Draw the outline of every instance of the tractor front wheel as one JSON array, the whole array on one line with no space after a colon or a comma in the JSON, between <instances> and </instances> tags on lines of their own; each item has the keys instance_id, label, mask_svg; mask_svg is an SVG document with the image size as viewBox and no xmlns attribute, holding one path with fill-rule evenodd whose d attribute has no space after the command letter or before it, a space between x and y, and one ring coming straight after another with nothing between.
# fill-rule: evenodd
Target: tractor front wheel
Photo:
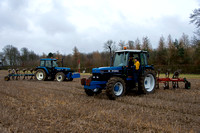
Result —
<instances>
[{"instance_id":1,"label":"tractor front wheel","mask_svg":"<svg viewBox=\"0 0 200 133\"><path fill-rule=\"evenodd\" d=\"M47 77L46 74L46 72L44 70L40 69L38 69L35 74L35 78L40 81L45 81Z\"/></svg>"},{"instance_id":2,"label":"tractor front wheel","mask_svg":"<svg viewBox=\"0 0 200 133\"><path fill-rule=\"evenodd\" d=\"M85 89L85 93L89 96L93 96L94 94L93 90L89 89Z\"/></svg>"},{"instance_id":3,"label":"tractor front wheel","mask_svg":"<svg viewBox=\"0 0 200 133\"><path fill-rule=\"evenodd\" d=\"M111 100L115 100L116 98L124 95L126 90L126 86L124 80L122 78L118 77L113 77L109 79L106 85L106 93L109 99Z\"/></svg>"},{"instance_id":4,"label":"tractor front wheel","mask_svg":"<svg viewBox=\"0 0 200 133\"><path fill-rule=\"evenodd\" d=\"M156 85L156 79L155 74L151 71L145 71L144 76L141 76L139 80L138 87L138 89L139 93L146 94L153 93L155 91Z\"/></svg>"},{"instance_id":5,"label":"tractor front wheel","mask_svg":"<svg viewBox=\"0 0 200 133\"><path fill-rule=\"evenodd\" d=\"M101 93L102 91L102 89L97 88L93 90L91 89L85 89L85 93L89 96L97 95Z\"/></svg>"},{"instance_id":6,"label":"tractor front wheel","mask_svg":"<svg viewBox=\"0 0 200 133\"><path fill-rule=\"evenodd\" d=\"M63 72L58 72L55 77L58 82L61 82L65 80L66 78Z\"/></svg>"}]
</instances>

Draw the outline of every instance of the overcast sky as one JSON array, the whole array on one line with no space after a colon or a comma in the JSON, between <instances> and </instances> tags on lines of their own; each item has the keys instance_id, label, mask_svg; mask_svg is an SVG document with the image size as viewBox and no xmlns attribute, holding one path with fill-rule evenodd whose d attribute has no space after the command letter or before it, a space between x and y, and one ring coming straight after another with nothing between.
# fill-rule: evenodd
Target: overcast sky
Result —
<instances>
[{"instance_id":1,"label":"overcast sky","mask_svg":"<svg viewBox=\"0 0 200 133\"><path fill-rule=\"evenodd\" d=\"M71 54L74 47L76 46L80 52L88 53L99 50L99 52L103 51L103 44L108 40L113 40L118 43L121 40L125 41L132 40L134 41L138 37L141 41L143 36L148 36L153 47L153 48L157 48L159 39L162 35L166 38L170 33L174 40L175 38L179 39L182 35L184 33L192 37L196 27L188 21L190 21L189 16L195 8L199 8L200 4L200 0L0 0L0 52L5 45L12 45L18 48L20 50L23 46L33 51L38 54L53 52L58 51L63 54Z\"/></svg>"}]
</instances>

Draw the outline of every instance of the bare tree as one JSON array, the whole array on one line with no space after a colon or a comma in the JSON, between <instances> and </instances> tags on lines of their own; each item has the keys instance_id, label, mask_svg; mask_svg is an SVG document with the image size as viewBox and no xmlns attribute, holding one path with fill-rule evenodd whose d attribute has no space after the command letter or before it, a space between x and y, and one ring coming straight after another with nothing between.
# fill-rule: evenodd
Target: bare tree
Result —
<instances>
[{"instance_id":1,"label":"bare tree","mask_svg":"<svg viewBox=\"0 0 200 133\"><path fill-rule=\"evenodd\" d=\"M110 40L109 40L105 43L104 44L104 48L107 52L108 51L112 53L117 50L116 46L114 41Z\"/></svg>"},{"instance_id":2,"label":"bare tree","mask_svg":"<svg viewBox=\"0 0 200 133\"><path fill-rule=\"evenodd\" d=\"M27 65L27 64L29 60L29 53L28 49L24 47L25 48L21 48L20 52L21 50L20 62L21 60L21 65L23 66Z\"/></svg>"},{"instance_id":3,"label":"bare tree","mask_svg":"<svg viewBox=\"0 0 200 133\"><path fill-rule=\"evenodd\" d=\"M161 36L159 42L158 50L161 51L165 48L165 43L164 38L165 37Z\"/></svg>"},{"instance_id":4,"label":"bare tree","mask_svg":"<svg viewBox=\"0 0 200 133\"><path fill-rule=\"evenodd\" d=\"M29 58L29 64L28 62L29 66L37 66L39 62L39 57L40 59L39 54L38 56L35 52L34 54L34 51L29 51L28 60Z\"/></svg>"},{"instance_id":5,"label":"bare tree","mask_svg":"<svg viewBox=\"0 0 200 133\"><path fill-rule=\"evenodd\" d=\"M120 49L123 50L125 45L125 41L120 40L118 46L119 44Z\"/></svg>"},{"instance_id":6,"label":"bare tree","mask_svg":"<svg viewBox=\"0 0 200 133\"><path fill-rule=\"evenodd\" d=\"M3 52L0 52L0 66L2 67L6 64L5 61L5 57Z\"/></svg>"},{"instance_id":7,"label":"bare tree","mask_svg":"<svg viewBox=\"0 0 200 133\"><path fill-rule=\"evenodd\" d=\"M128 45L127 43L129 49L135 49L134 42L135 41L128 41Z\"/></svg>"},{"instance_id":8,"label":"bare tree","mask_svg":"<svg viewBox=\"0 0 200 133\"><path fill-rule=\"evenodd\" d=\"M157 51L157 57L156 55L157 59L156 57L157 63L157 64L162 65L163 65L167 63L166 59L167 61L167 49L165 45L165 41L163 36L161 36L159 41L159 45Z\"/></svg>"},{"instance_id":9,"label":"bare tree","mask_svg":"<svg viewBox=\"0 0 200 133\"><path fill-rule=\"evenodd\" d=\"M20 53L17 48L12 46L13 45L8 45L3 48L3 49L6 59L7 60L9 65L12 66L20 65L19 64Z\"/></svg>"},{"instance_id":10,"label":"bare tree","mask_svg":"<svg viewBox=\"0 0 200 133\"><path fill-rule=\"evenodd\" d=\"M183 33L182 37L180 38L180 42L183 48L189 48L190 45L189 36Z\"/></svg>"},{"instance_id":11,"label":"bare tree","mask_svg":"<svg viewBox=\"0 0 200 133\"><path fill-rule=\"evenodd\" d=\"M138 37L135 41L135 45L137 50L141 50L141 44L139 39Z\"/></svg>"},{"instance_id":12,"label":"bare tree","mask_svg":"<svg viewBox=\"0 0 200 133\"><path fill-rule=\"evenodd\" d=\"M101 66L101 56L99 52L97 51L95 52L92 53L93 60L92 58L93 66L97 67Z\"/></svg>"},{"instance_id":13,"label":"bare tree","mask_svg":"<svg viewBox=\"0 0 200 133\"><path fill-rule=\"evenodd\" d=\"M79 56L79 51L77 47L75 46L73 49L73 67L76 68L77 68L78 64Z\"/></svg>"},{"instance_id":14,"label":"bare tree","mask_svg":"<svg viewBox=\"0 0 200 133\"><path fill-rule=\"evenodd\" d=\"M110 55L110 65L111 67L112 63L114 53L117 49L116 45L114 44L116 43L111 40L109 40L105 43L104 44L104 48L107 52L109 49Z\"/></svg>"},{"instance_id":15,"label":"bare tree","mask_svg":"<svg viewBox=\"0 0 200 133\"><path fill-rule=\"evenodd\" d=\"M199 9L195 9L191 15L190 13L190 17L191 21L190 22L195 24L197 27L198 28L200 28L200 7Z\"/></svg>"},{"instance_id":16,"label":"bare tree","mask_svg":"<svg viewBox=\"0 0 200 133\"><path fill-rule=\"evenodd\" d=\"M143 38L142 41L143 39L142 49L147 51L151 51L152 50L149 38L146 36L147 37L143 37Z\"/></svg>"},{"instance_id":17,"label":"bare tree","mask_svg":"<svg viewBox=\"0 0 200 133\"><path fill-rule=\"evenodd\" d=\"M110 40L109 40L105 43L104 44L104 48L105 50L110 52L112 55L117 49L117 48L114 41Z\"/></svg>"}]
</instances>

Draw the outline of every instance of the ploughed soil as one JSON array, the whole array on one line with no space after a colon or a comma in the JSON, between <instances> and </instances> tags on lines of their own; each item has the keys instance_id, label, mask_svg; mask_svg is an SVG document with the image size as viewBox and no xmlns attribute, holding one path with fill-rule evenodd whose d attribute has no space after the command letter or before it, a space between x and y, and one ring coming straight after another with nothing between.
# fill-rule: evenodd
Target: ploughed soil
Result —
<instances>
[{"instance_id":1,"label":"ploughed soil","mask_svg":"<svg viewBox=\"0 0 200 133\"><path fill-rule=\"evenodd\" d=\"M200 79L188 79L191 83L191 90L184 89L184 84L180 82L180 88L176 89L171 89L165 90L162 88L163 84L160 84L161 88L156 90L154 94L144 95L138 95L133 91L122 97L120 97L116 100L109 100L106 95L105 91L98 95L90 97L85 94L83 87L80 83L80 79L75 79L72 81L59 82L53 81L17 80L4 81L4 76L7 76L7 71L0 71L0 132L77 132L152 132L200 132Z\"/></svg>"}]
</instances>

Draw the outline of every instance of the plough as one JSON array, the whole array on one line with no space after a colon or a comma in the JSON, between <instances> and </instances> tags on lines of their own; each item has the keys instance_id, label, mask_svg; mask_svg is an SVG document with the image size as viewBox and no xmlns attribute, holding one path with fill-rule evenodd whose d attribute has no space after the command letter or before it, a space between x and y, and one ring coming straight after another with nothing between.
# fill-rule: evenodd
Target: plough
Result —
<instances>
[{"instance_id":1,"label":"plough","mask_svg":"<svg viewBox=\"0 0 200 133\"><path fill-rule=\"evenodd\" d=\"M191 85L191 83L189 81L188 82L186 78L179 78L180 73L180 69L179 71L175 71L171 79L169 76L170 74L170 70L168 69L165 74L165 78L160 78L160 70L157 71L157 88L159 88L159 83L164 83L164 89L169 89L169 83L172 82L172 86L175 90L175 88L179 88L179 82L184 82L185 84L185 89L190 89Z\"/></svg>"},{"instance_id":2,"label":"plough","mask_svg":"<svg viewBox=\"0 0 200 133\"><path fill-rule=\"evenodd\" d=\"M9 72L8 76L5 76L4 79L5 81L9 81L10 79L14 80L18 80L22 77L23 80L28 79L33 80L35 75L34 72L35 72L34 69L22 69L24 70L16 69L8 69L8 74Z\"/></svg>"}]
</instances>

